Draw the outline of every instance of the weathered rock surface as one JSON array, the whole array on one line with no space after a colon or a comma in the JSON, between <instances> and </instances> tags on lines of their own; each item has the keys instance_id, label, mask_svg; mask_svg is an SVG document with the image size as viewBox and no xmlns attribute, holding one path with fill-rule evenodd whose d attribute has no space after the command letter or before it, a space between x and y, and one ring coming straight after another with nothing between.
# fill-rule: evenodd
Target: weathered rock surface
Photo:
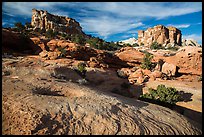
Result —
<instances>
[{"instance_id":1,"label":"weathered rock surface","mask_svg":"<svg viewBox=\"0 0 204 137\"><path fill-rule=\"evenodd\" d=\"M166 62L162 65L162 73L166 74L168 76L175 76L175 75L177 71L177 67L173 64L170 64Z\"/></svg>"},{"instance_id":2,"label":"weathered rock surface","mask_svg":"<svg viewBox=\"0 0 204 137\"><path fill-rule=\"evenodd\" d=\"M179 67L178 72L181 73L186 74L190 74L201 75L202 73L202 48L200 47L190 46L186 46L181 48L180 48L174 56L164 57L164 61Z\"/></svg>"},{"instance_id":3,"label":"weathered rock surface","mask_svg":"<svg viewBox=\"0 0 204 137\"><path fill-rule=\"evenodd\" d=\"M2 134L19 134L60 135L96 135L100 134L109 135L124 135L128 134L133 135L201 135L202 133L201 127L199 127L197 123L167 108L137 100L136 99L124 97L113 93L103 92L96 88L80 85L74 82L64 81L51 77L50 73L53 73L53 69L58 70L60 69L60 64L53 66L49 63L47 67L43 67L45 62L40 62L38 63L30 58L24 58L26 59L15 60L18 62L9 64L9 60L5 60L3 63L3 71L7 70L11 72L11 75L3 76L2 79ZM76 79L78 75L66 67L61 70L61 75L65 75L69 79ZM93 76L94 72L92 70L88 78L92 77L95 82L100 77ZM26 67L26 61L30 67ZM103 84L101 80L98 84ZM115 81L109 81L110 84ZM28 63L32 61L32 64ZM110 74L106 74L107 77Z\"/></svg>"},{"instance_id":4,"label":"weathered rock surface","mask_svg":"<svg viewBox=\"0 0 204 137\"><path fill-rule=\"evenodd\" d=\"M115 54L116 56L123 61L126 61L128 65L133 66L138 66L142 62L144 55L142 52L140 52L134 48L130 47L124 47L126 48L122 48L117 52Z\"/></svg>"},{"instance_id":5,"label":"weathered rock surface","mask_svg":"<svg viewBox=\"0 0 204 137\"><path fill-rule=\"evenodd\" d=\"M75 20L71 18L67 17L54 15L42 10L32 9L32 17L31 24L34 28L35 29L37 28L46 30L51 29L55 31L62 32L64 32L68 34L80 34L85 35L79 23Z\"/></svg>"},{"instance_id":6,"label":"weathered rock surface","mask_svg":"<svg viewBox=\"0 0 204 137\"><path fill-rule=\"evenodd\" d=\"M141 30L138 31L138 44L141 45L141 43L142 43L147 46L152 46L150 45L154 42L158 42L160 44L164 45L164 46L169 43L174 44L176 44L180 46L181 44L181 37L182 35L180 30L174 27L167 27L166 29L166 27L162 25L159 25L155 26L153 28L149 28L145 31Z\"/></svg>"}]
</instances>

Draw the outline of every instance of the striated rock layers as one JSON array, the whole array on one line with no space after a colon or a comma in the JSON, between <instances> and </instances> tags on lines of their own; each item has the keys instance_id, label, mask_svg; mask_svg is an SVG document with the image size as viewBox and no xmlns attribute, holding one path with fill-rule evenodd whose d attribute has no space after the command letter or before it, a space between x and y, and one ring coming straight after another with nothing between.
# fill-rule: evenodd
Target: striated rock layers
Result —
<instances>
[{"instance_id":1,"label":"striated rock layers","mask_svg":"<svg viewBox=\"0 0 204 137\"><path fill-rule=\"evenodd\" d=\"M66 81L62 82L51 75L55 71L56 76L61 75L65 76L65 78L74 81L79 78L78 74L70 68L66 67L62 67L48 63L47 67L43 66L46 65L37 59L25 58L11 64L7 64L12 61L3 61L3 72L8 71L12 74L2 77L2 134L7 135L201 135L202 133L201 126L195 122L170 109L153 104L144 102L139 100L118 95L113 93L107 92L107 88L101 89L99 86L107 87L107 78L104 77L104 84L101 80L100 85L94 84L90 87L84 85L80 85L74 82ZM99 76L99 72L94 72L91 70L86 74L93 77L89 79L94 81L105 74L104 70ZM106 73L106 77L110 75L110 71ZM38 60L40 63L34 63ZM111 84L115 81L112 79ZM28 62L34 62L31 64Z\"/></svg>"},{"instance_id":2,"label":"striated rock layers","mask_svg":"<svg viewBox=\"0 0 204 137\"><path fill-rule=\"evenodd\" d=\"M68 17L62 16L53 15L47 12L47 11L32 9L32 17L31 24L34 28L35 29L37 28L46 30L51 29L55 31L68 33L69 34L80 34L85 35L83 31L82 32L82 27L80 25L77 21L73 19Z\"/></svg>"},{"instance_id":3,"label":"striated rock layers","mask_svg":"<svg viewBox=\"0 0 204 137\"><path fill-rule=\"evenodd\" d=\"M146 31L140 30L138 32L138 44L141 45L142 45L142 42L146 47L146 45L149 46L154 42L159 42L157 43L164 45L162 46L166 46L169 43L173 45L177 45L181 46L181 39L182 35L180 30L174 27L166 27L162 25L157 25L152 28L148 28Z\"/></svg>"}]
</instances>

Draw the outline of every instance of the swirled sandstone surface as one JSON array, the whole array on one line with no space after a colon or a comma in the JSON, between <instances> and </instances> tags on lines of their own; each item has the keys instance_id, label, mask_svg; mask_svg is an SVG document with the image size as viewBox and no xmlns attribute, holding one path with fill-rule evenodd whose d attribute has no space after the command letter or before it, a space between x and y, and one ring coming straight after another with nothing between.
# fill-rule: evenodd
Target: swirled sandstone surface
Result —
<instances>
[{"instance_id":1,"label":"swirled sandstone surface","mask_svg":"<svg viewBox=\"0 0 204 137\"><path fill-rule=\"evenodd\" d=\"M109 92L102 91L100 87L102 84L107 85L107 91L108 89L108 84L117 86L117 79L108 75L113 75L113 72L103 70L103 75L107 81L99 81L95 76L95 83L91 83L91 79L86 83L82 85L79 84L80 76L69 66L67 66L68 62L64 64L62 63L44 62L36 57L19 57L17 58L3 58L2 79L2 111L3 115L2 120L2 130L3 134L31 134L50 135L54 134L59 135L84 135L102 134L105 135L128 135L126 134L140 135L198 135L202 134L201 127L195 122L174 111L167 108L137 100L137 99L123 96ZM89 69L87 73L91 71L92 78L102 71L98 69L93 70Z\"/></svg>"}]
</instances>

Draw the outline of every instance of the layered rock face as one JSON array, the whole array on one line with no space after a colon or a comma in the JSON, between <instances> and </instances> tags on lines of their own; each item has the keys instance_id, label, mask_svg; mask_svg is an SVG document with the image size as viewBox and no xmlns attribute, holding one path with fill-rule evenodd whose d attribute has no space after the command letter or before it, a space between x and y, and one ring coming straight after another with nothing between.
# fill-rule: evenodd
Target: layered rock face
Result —
<instances>
[{"instance_id":1,"label":"layered rock face","mask_svg":"<svg viewBox=\"0 0 204 137\"><path fill-rule=\"evenodd\" d=\"M55 30L53 31L64 32L70 34L84 34L82 30L82 28L79 23L75 20L71 18L62 16L53 15L47 12L47 11L32 9L32 19L31 24L34 28L34 29L38 28L47 30L50 29Z\"/></svg>"},{"instance_id":2,"label":"layered rock face","mask_svg":"<svg viewBox=\"0 0 204 137\"><path fill-rule=\"evenodd\" d=\"M180 46L181 44L181 37L182 35L180 30L174 27L166 27L162 25L157 25L152 28L148 28L146 31L140 30L138 32L138 43L140 46L143 42L144 45L150 46L153 42L157 42L162 45L165 46L169 43L174 44L175 46L175 44Z\"/></svg>"}]
</instances>

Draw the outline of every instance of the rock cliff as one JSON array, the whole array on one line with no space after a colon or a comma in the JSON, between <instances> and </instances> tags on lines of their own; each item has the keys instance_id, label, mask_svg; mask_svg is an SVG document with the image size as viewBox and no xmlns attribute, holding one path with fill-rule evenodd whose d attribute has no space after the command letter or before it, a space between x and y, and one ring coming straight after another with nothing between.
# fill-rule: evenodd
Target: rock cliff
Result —
<instances>
[{"instance_id":1,"label":"rock cliff","mask_svg":"<svg viewBox=\"0 0 204 137\"><path fill-rule=\"evenodd\" d=\"M174 27L166 27L162 25L157 25L152 28L148 28L146 31L140 30L138 32L138 43L140 46L143 42L144 45L150 46L153 42L157 42L162 45L165 46L169 43L173 44L171 45L175 45L175 44L180 46L181 44L181 37L182 35L180 30Z\"/></svg>"},{"instance_id":2,"label":"rock cliff","mask_svg":"<svg viewBox=\"0 0 204 137\"><path fill-rule=\"evenodd\" d=\"M51 14L46 11L34 9L32 9L32 17L31 24L34 28L35 29L39 28L42 29L46 30L51 29L55 31L68 33L69 34L83 34L84 36L84 31L83 33L82 28L79 23L75 20L71 18L63 16L59 16Z\"/></svg>"}]
</instances>

